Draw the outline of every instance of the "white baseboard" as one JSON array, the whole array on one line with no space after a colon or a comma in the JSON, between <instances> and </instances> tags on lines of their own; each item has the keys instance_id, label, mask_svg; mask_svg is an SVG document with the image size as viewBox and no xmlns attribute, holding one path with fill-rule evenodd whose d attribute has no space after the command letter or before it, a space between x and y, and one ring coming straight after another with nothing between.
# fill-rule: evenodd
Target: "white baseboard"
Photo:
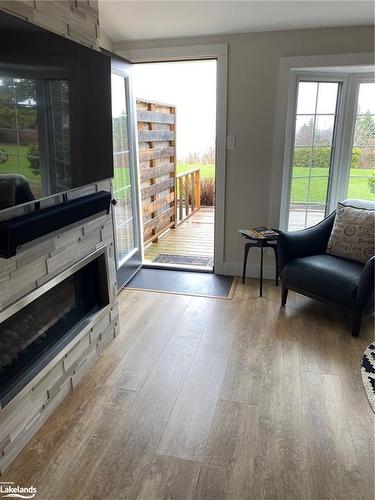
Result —
<instances>
[{"instance_id":1,"label":"white baseboard","mask_svg":"<svg viewBox=\"0 0 375 500\"><path fill-rule=\"evenodd\" d=\"M243 262L224 262L224 270L223 274L230 276L242 276L242 270ZM251 260L248 260L246 276L253 278L259 278L260 270L260 265L259 258ZM266 279L275 279L275 262L268 262L265 260L263 268L263 277Z\"/></svg>"}]
</instances>

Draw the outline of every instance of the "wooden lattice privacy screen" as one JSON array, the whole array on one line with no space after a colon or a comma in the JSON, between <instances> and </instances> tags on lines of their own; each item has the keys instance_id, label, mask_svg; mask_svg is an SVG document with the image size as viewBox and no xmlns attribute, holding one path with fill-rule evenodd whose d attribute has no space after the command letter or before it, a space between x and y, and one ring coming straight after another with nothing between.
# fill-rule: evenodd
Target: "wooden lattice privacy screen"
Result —
<instances>
[{"instance_id":1,"label":"wooden lattice privacy screen","mask_svg":"<svg viewBox=\"0 0 375 500\"><path fill-rule=\"evenodd\" d=\"M176 169L175 146L175 122L176 108L172 105L163 104L137 99L137 112L140 173L143 222L143 236L145 244L157 240L158 236L168 228L175 226L176 220Z\"/></svg>"}]
</instances>

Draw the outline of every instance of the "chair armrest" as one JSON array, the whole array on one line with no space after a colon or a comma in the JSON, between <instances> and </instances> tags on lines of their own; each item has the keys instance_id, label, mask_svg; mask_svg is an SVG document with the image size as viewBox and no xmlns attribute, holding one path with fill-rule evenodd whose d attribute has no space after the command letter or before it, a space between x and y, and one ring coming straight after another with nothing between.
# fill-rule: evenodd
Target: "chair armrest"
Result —
<instances>
[{"instance_id":1,"label":"chair armrest","mask_svg":"<svg viewBox=\"0 0 375 500\"><path fill-rule=\"evenodd\" d=\"M375 267L375 258L373 255L367 262L363 269L360 279L357 291L357 300L358 304L363 311L368 312L373 312L374 308L374 289Z\"/></svg>"},{"instance_id":2,"label":"chair armrest","mask_svg":"<svg viewBox=\"0 0 375 500\"><path fill-rule=\"evenodd\" d=\"M287 263L294 259L303 257L325 253L331 232L335 216L335 211L318 224L312 227L300 231L288 232L281 232L278 241L279 263L279 271L281 271Z\"/></svg>"}]
</instances>

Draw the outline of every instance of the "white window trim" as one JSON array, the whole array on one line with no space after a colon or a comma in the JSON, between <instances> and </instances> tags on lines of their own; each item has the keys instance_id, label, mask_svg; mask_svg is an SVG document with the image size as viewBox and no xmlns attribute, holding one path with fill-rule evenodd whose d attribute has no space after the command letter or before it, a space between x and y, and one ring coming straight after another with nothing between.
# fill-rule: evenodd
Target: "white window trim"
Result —
<instances>
[{"instance_id":1,"label":"white window trim","mask_svg":"<svg viewBox=\"0 0 375 500\"><path fill-rule=\"evenodd\" d=\"M346 54L339 54L320 56L301 56L280 58L279 79L277 106L274 141L274 155L269 220L270 224L283 230L287 230L288 226L291 170L290 165L292 137L294 126L296 103L296 88L297 82L296 77L298 73L309 72L315 68L321 70L321 74L326 77L330 75L323 68L362 66L373 66L373 53ZM340 144L335 145L340 148L340 155L342 154ZM342 76L335 72L335 77Z\"/></svg>"},{"instance_id":2,"label":"white window trim","mask_svg":"<svg viewBox=\"0 0 375 500\"><path fill-rule=\"evenodd\" d=\"M336 168L337 182L336 181L337 189L332 199L330 210L334 210L338 201L343 200L347 195L347 189L349 180L353 139L354 135L359 87L361 83L370 82L375 82L375 74L364 73L362 74L353 74L347 77L346 93L342 113L341 133L342 141L339 147L337 158L340 163L340 168Z\"/></svg>"},{"instance_id":3,"label":"white window trim","mask_svg":"<svg viewBox=\"0 0 375 500\"><path fill-rule=\"evenodd\" d=\"M139 49L126 49L123 44L115 44L114 49L117 54L123 57L132 63L162 62L173 61L205 59L217 59L217 94L216 117L216 192L215 215L214 252L214 271L218 274L225 274L225 192L226 170L227 98L228 44L215 44L157 48Z\"/></svg>"},{"instance_id":4,"label":"white window trim","mask_svg":"<svg viewBox=\"0 0 375 500\"><path fill-rule=\"evenodd\" d=\"M292 70L290 76L290 86L289 90L291 97L288 115L285 143L282 192L280 216L280 226L283 230L288 228L292 177L292 163L294 150L295 134L295 124L298 93L298 86L300 81L338 82L345 84L347 77L341 74L331 74L316 72L310 72L296 71ZM330 193L327 200L331 200L332 194L332 186L335 186L334 178L336 171L335 165L337 164L337 156L335 153L334 160L330 174L328 189ZM341 103L339 103L337 120L339 130L340 128ZM332 146L337 150L338 142L334 137ZM343 86L343 92L339 97L341 102L345 91L345 86ZM335 135L339 139L341 135L338 129ZM329 205L327 205L327 212L331 211Z\"/></svg>"}]
</instances>

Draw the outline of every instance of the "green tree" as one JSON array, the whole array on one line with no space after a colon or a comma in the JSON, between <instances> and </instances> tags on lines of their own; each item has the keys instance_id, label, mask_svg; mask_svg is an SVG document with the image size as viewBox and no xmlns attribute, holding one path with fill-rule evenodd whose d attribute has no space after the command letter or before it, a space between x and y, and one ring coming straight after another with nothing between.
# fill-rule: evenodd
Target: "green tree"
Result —
<instances>
[{"instance_id":1,"label":"green tree","mask_svg":"<svg viewBox=\"0 0 375 500\"><path fill-rule=\"evenodd\" d=\"M331 148L327 147L319 146L312 149L309 147L303 147L295 148L294 152L293 165L296 167L317 167L321 168L323 167L328 168L330 165L331 152ZM357 168L360 166L361 156L361 148L355 146L352 151L351 168Z\"/></svg>"},{"instance_id":2,"label":"green tree","mask_svg":"<svg viewBox=\"0 0 375 500\"><path fill-rule=\"evenodd\" d=\"M296 145L300 146L307 145L311 144L314 125L313 120L311 117L308 123L304 123L298 130L297 134L296 135Z\"/></svg>"},{"instance_id":3,"label":"green tree","mask_svg":"<svg viewBox=\"0 0 375 500\"><path fill-rule=\"evenodd\" d=\"M39 175L40 171L39 149L39 144L34 144L30 146L29 145L27 156L31 169L34 174L35 175Z\"/></svg>"},{"instance_id":4,"label":"green tree","mask_svg":"<svg viewBox=\"0 0 375 500\"><path fill-rule=\"evenodd\" d=\"M357 146L362 146L375 145L375 119L368 109L365 114L359 115L356 122L354 140L354 144Z\"/></svg>"},{"instance_id":5,"label":"green tree","mask_svg":"<svg viewBox=\"0 0 375 500\"><path fill-rule=\"evenodd\" d=\"M15 129L17 124L19 129L35 129L37 118L36 103L36 81L32 79L24 79L5 77L0 77L0 128L9 129Z\"/></svg>"}]
</instances>

